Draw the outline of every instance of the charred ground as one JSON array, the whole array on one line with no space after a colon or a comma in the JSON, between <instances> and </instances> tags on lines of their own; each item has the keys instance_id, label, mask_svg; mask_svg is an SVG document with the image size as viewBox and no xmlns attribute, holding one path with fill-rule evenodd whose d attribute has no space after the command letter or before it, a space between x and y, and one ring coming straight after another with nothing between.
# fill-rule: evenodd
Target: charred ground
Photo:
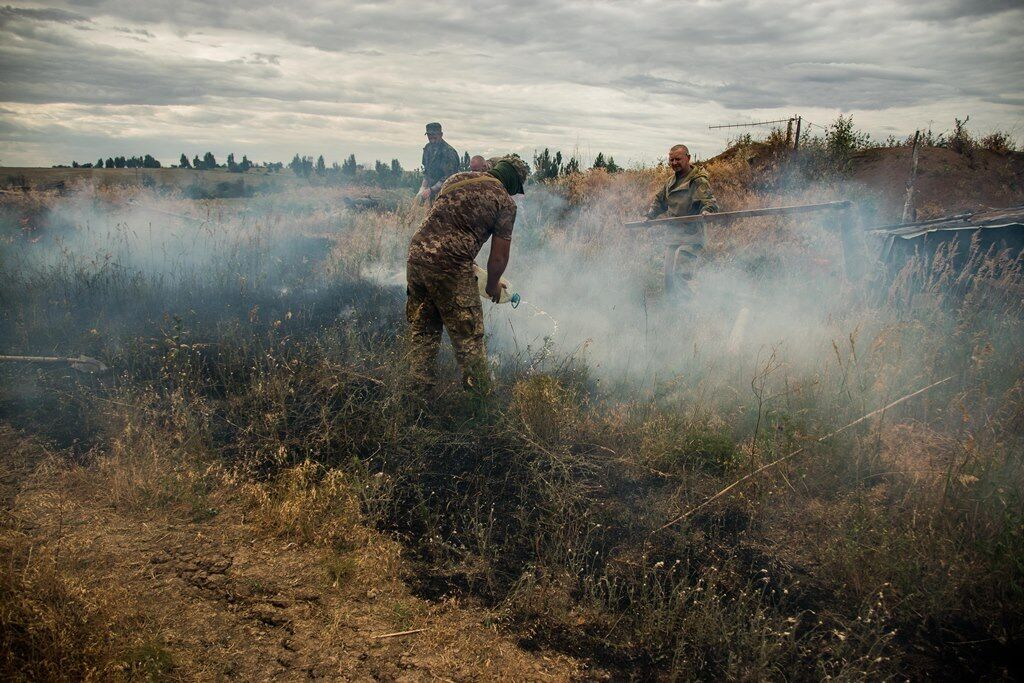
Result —
<instances>
[{"instance_id":1,"label":"charred ground","mask_svg":"<svg viewBox=\"0 0 1024 683\"><path fill-rule=\"evenodd\" d=\"M453 381L436 401L416 401L402 374L402 292L373 273L398 266L420 211L405 202L392 211L354 212L340 202L345 190L307 187L250 199L242 207L190 201L158 189L80 188L70 195L5 195L2 343L6 353L84 353L102 358L114 371L96 379L18 366L2 367L5 446L2 608L5 674L26 677L298 677L622 679L1016 676L1024 585L1021 482L1024 312L1018 303L994 311L986 304L986 286L1021 286L1020 255L986 253L985 283L948 293L942 263L918 264L904 276L855 287L843 282L836 236L829 225L754 220L712 240L712 252L767 290L794 277L829 300L812 318L820 334L768 343L756 337L735 356L720 346L734 316L682 311L657 293L658 241L623 233L620 222L637 216L662 171L593 171L535 190L516 227L525 283L543 283L545 259L624 278L643 300L623 320L651 318L652 335L573 339L572 305L603 315L593 300L573 299L560 311L554 289L530 292L561 325L557 334L541 316L511 318L512 338L495 337L497 393L483 400L461 395ZM866 203L865 222L891 220L902 149L865 151L846 174L796 182L784 159L736 152L708 164L724 205L732 208L848 196ZM1021 203L1020 161L1013 154L967 161L946 149L926 153L922 202L959 210L961 187L985 187L962 201ZM662 526L740 476L931 380L952 375L950 383L790 462L674 526ZM672 336L657 367L621 363L625 348ZM637 254L621 271L607 268L608 254ZM762 328L790 309L769 301ZM373 636L420 627L407 641Z\"/></svg>"}]
</instances>

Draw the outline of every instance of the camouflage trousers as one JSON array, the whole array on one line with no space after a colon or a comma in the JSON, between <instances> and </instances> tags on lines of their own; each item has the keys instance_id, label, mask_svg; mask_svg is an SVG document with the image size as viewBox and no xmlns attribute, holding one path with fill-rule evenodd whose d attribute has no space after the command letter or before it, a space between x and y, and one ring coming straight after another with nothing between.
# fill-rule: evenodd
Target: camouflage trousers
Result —
<instances>
[{"instance_id":1,"label":"camouflage trousers","mask_svg":"<svg viewBox=\"0 0 1024 683\"><path fill-rule=\"evenodd\" d=\"M410 371L414 380L426 387L432 387L437 381L437 358L440 348L443 328L447 330L462 372L464 387L485 389L489 375L487 368L482 307L477 284L471 264L450 271L409 262L407 266L407 292L406 315L409 324L410 340Z\"/></svg>"}]
</instances>

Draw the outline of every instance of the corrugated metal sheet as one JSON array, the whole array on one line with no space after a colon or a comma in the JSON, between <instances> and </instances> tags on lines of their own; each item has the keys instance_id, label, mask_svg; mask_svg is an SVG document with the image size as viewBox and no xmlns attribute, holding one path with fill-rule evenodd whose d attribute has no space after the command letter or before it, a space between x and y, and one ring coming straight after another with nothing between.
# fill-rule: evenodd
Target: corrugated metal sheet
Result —
<instances>
[{"instance_id":1,"label":"corrugated metal sheet","mask_svg":"<svg viewBox=\"0 0 1024 683\"><path fill-rule=\"evenodd\" d=\"M978 239L983 249L1024 249L1024 206L963 213L926 221L904 224L882 226L871 229L869 233L884 239L880 257L886 261L900 260L916 254L935 252L939 245Z\"/></svg>"}]
</instances>

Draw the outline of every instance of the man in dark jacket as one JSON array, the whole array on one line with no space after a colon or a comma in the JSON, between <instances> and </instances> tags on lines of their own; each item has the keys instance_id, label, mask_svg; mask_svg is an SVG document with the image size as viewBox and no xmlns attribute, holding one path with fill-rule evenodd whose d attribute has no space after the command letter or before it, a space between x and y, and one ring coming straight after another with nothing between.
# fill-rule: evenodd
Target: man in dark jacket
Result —
<instances>
[{"instance_id":1,"label":"man in dark jacket","mask_svg":"<svg viewBox=\"0 0 1024 683\"><path fill-rule=\"evenodd\" d=\"M432 201L439 191L444 181L459 170L460 160L458 152L444 140L441 124L436 122L426 124L426 134L428 141L423 150L422 161L424 176L418 197L422 201Z\"/></svg>"}]
</instances>

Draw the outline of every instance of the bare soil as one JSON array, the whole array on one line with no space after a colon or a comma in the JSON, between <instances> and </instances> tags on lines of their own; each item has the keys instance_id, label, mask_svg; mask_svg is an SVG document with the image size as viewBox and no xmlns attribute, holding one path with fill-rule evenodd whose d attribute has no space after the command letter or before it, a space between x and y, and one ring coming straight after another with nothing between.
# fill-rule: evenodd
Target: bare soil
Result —
<instances>
[{"instance_id":1,"label":"bare soil","mask_svg":"<svg viewBox=\"0 0 1024 683\"><path fill-rule=\"evenodd\" d=\"M1024 152L998 153L979 148L963 154L947 148L923 147L920 151L914 189L914 204L918 219L924 220L963 211L1014 206L1024 202ZM867 149L854 158L851 180L868 188L879 200L880 215L900 215L904 202L907 181L911 173L911 147Z\"/></svg>"}]
</instances>

